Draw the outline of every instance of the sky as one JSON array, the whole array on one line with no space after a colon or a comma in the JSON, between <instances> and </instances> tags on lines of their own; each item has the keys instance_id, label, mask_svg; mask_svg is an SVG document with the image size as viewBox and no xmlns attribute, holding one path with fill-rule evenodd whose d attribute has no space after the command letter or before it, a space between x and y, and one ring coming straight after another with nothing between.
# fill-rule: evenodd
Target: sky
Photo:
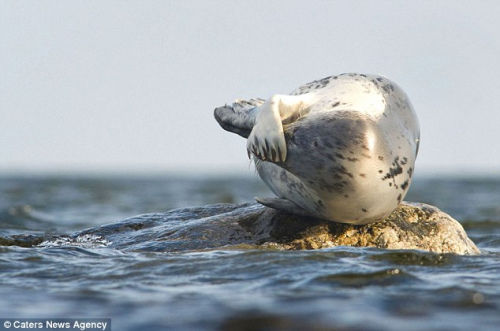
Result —
<instances>
[{"instance_id":1,"label":"sky","mask_svg":"<svg viewBox=\"0 0 500 331\"><path fill-rule=\"evenodd\" d=\"M213 118L213 109L238 98L269 97L274 94L284 94L309 81L344 72L382 74L399 84L409 96L419 118L421 130L421 143L416 165L416 172L494 172L500 168L500 1L121 1L2 1L0 8L0 172L77 172L95 171L118 172L195 172L248 173L253 171L247 158L244 139L221 129Z\"/></svg>"}]
</instances>

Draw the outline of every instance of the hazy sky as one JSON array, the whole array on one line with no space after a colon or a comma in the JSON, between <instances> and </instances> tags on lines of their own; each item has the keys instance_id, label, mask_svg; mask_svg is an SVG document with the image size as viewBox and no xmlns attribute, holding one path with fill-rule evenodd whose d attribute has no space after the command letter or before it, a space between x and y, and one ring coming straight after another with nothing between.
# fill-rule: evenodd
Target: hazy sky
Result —
<instances>
[{"instance_id":1,"label":"hazy sky","mask_svg":"<svg viewBox=\"0 0 500 331\"><path fill-rule=\"evenodd\" d=\"M133 1L2 1L0 8L0 170L70 171L75 170L219 170L250 173L244 139L222 130L213 118L213 109L237 98L268 97L276 93L286 93L308 81L343 72L380 73L397 82L408 93L420 120L422 141L416 171L500 170L500 1Z\"/></svg>"}]
</instances>

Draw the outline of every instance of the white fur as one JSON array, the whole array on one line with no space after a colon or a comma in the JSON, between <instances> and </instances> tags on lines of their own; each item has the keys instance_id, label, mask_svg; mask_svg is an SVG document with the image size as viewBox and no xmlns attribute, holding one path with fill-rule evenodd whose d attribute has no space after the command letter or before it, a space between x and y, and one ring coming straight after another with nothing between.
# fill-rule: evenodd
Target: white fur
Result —
<instances>
[{"instance_id":1,"label":"white fur","mask_svg":"<svg viewBox=\"0 0 500 331\"><path fill-rule=\"evenodd\" d=\"M300 116L300 112L339 111L349 109L362 109L365 113L376 118L384 112L386 106L384 98L377 86L369 80L359 81L359 77L357 78L345 75L331 80L325 86L317 88L307 85L299 88L288 95L278 94L274 95L259 107L254 127L247 141L247 152L253 154L263 160L276 161L285 161L287 155L285 138L283 132L282 122L292 116ZM342 101L342 105L332 110L330 106L336 102ZM303 93L299 95L293 95L299 93L302 89ZM272 150L276 151L274 159ZM270 148L266 148L266 140ZM279 149L281 154L276 153Z\"/></svg>"}]
</instances>

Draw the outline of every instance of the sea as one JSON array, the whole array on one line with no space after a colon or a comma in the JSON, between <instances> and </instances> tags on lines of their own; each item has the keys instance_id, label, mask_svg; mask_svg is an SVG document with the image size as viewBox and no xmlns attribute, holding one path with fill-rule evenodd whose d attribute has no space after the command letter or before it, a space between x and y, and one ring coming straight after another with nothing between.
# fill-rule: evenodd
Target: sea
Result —
<instances>
[{"instance_id":1,"label":"sea","mask_svg":"<svg viewBox=\"0 0 500 331\"><path fill-rule=\"evenodd\" d=\"M147 234L141 239L146 244L127 247L126 242L117 248L96 237L83 242L40 242L40 238L68 235L86 229L94 229L98 235L101 225L121 222L133 216L175 210L170 214L174 219L178 208L197 207L219 203L237 203L253 201L255 196L273 196L256 176L216 175L84 175L80 174L42 175L0 175L0 318L5 321L66 318L109 319L113 330L500 330L500 177L491 175L416 175L405 200L432 204L456 218L483 253L476 256L462 256L410 250L390 250L371 248L339 247L317 250L285 251L269 248L243 247L163 251L149 248Z\"/></svg>"}]
</instances>

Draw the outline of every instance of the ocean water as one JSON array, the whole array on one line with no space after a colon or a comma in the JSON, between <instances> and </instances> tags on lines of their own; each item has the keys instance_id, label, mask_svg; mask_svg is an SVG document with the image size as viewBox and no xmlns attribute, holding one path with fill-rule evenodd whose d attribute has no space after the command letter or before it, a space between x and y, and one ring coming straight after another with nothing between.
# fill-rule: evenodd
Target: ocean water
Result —
<instances>
[{"instance_id":1,"label":"ocean water","mask_svg":"<svg viewBox=\"0 0 500 331\"><path fill-rule=\"evenodd\" d=\"M99 234L100 225L119 222L134 215L209 204L252 201L254 196L271 196L269 192L256 177L190 177L182 176L132 177L50 176L0 177L0 318L53 318L62 317L111 318L113 330L275 330L500 330L500 177L425 177L416 175L406 200L433 204L458 219L483 253L478 256L461 256L413 251L396 251L368 248L339 247L312 251L283 251L245 247L224 247L210 250L158 251L147 248L148 236L143 236L144 246L113 248L98 237L79 242L52 241L40 244L40 238L55 237L90 228Z\"/></svg>"}]
</instances>

